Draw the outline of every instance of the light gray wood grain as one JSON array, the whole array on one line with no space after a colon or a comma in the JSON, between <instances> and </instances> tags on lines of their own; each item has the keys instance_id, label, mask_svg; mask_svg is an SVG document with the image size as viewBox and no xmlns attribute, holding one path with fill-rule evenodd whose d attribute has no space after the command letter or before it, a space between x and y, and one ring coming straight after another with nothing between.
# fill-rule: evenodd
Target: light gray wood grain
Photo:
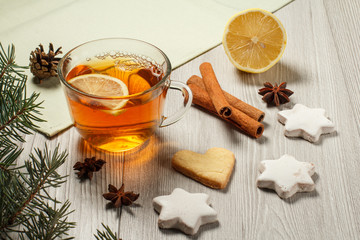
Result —
<instances>
[{"instance_id":1,"label":"light gray wood grain","mask_svg":"<svg viewBox=\"0 0 360 240\"><path fill-rule=\"evenodd\" d=\"M92 235L103 222L119 233L122 239L130 240L149 239L360 239L360 188L358 182L360 167L360 103L360 87L359 48L360 30L358 18L360 14L359 1L341 0L322 1L297 0L275 13L284 24L288 37L288 44L282 60L267 72L260 74L247 74L236 70L227 58L221 45L175 70L172 75L172 79L184 82L193 74L201 75L198 68L203 61L211 62L223 89L266 112L264 136L256 140L242 134L228 124L193 106L182 120L172 126L160 129L142 149L123 154L110 154L94 150L81 140L74 127L49 140L39 134L26 137L24 156L34 147L43 147L46 142L51 149L58 144L69 152L69 158L60 173L69 175L67 183L60 189L52 190L60 200L69 198L75 211L70 219L77 222L77 229L71 232L78 239L92 239ZM158 214L152 209L152 198L169 193L177 186L191 192L203 192L210 195L214 209L218 210L219 222L202 227L198 235L189 237L172 230L160 230L157 226ZM260 160L275 159L286 153L291 154L301 161L314 162L316 167L316 191L309 193L300 193L287 200L282 200L272 191L258 189L255 184ZM172 156L177 150L186 149L202 153L212 147L223 147L235 152L236 165L228 186L225 190L212 190L172 170L170 162ZM286 138L283 134L283 126L277 120L276 115L279 110L291 108L296 103L302 103L310 107L323 107L336 126L337 132L322 137L320 143L312 144L304 140ZM278 82L287 81L289 88L295 92L290 103L280 107L267 107L256 92L265 81ZM106 208L106 202L102 197L109 183L120 186L123 179L127 190L139 191L140 197L136 204L118 211ZM104 169L96 173L92 181L79 182L72 168L75 162L93 156L107 160ZM174 108L178 107L181 97L170 92L167 101L167 115Z\"/></svg>"}]
</instances>

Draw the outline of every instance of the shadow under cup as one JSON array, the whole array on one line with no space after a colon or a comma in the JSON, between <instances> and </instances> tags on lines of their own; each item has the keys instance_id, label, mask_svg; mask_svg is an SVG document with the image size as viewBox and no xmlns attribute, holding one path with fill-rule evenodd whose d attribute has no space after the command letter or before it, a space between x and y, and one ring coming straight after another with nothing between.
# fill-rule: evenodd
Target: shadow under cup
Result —
<instances>
[{"instance_id":1,"label":"shadow under cup","mask_svg":"<svg viewBox=\"0 0 360 240\"><path fill-rule=\"evenodd\" d=\"M160 49L148 43L136 39L115 38L111 39L102 39L88 42L76 47L63 56L58 65L58 74L63 86L75 127L83 138L90 144L96 148L112 152L120 152L129 150L141 145L154 134L157 128L169 125L179 120L191 105L192 99L191 90L183 83L170 80L171 66L169 59ZM82 91L70 84L77 77L84 74L86 79L94 74L103 74L119 79L128 87L129 95L104 97L92 93ZM163 109L168 88L183 92L184 107L170 117L163 117ZM89 84L85 80L83 84Z\"/></svg>"}]
</instances>

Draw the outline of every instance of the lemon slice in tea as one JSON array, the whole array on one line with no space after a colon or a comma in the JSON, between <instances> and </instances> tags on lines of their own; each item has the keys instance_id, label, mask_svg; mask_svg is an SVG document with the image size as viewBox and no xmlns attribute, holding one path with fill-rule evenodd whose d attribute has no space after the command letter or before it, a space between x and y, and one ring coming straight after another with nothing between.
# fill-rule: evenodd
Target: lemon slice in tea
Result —
<instances>
[{"instance_id":1,"label":"lemon slice in tea","mask_svg":"<svg viewBox=\"0 0 360 240\"><path fill-rule=\"evenodd\" d=\"M278 62L282 56L287 42L287 38L285 30L282 24L278 18L270 12L260 9L248 9L237 14L230 18L225 28L223 39L223 45L225 52L235 67L243 71L253 73L260 73L266 71Z\"/></svg>"},{"instance_id":2,"label":"lemon slice in tea","mask_svg":"<svg viewBox=\"0 0 360 240\"><path fill-rule=\"evenodd\" d=\"M129 95L128 89L125 83L118 79L107 75L97 74L89 74L85 75L81 75L67 81L73 86L78 89L86 93L97 96L106 98L107 97L116 97ZM119 115L124 110L120 109L125 106L128 100L124 99L120 99L118 100L114 99L110 100L105 100L97 99L96 101L110 110L102 110L105 112L110 113L114 115Z\"/></svg>"}]
</instances>

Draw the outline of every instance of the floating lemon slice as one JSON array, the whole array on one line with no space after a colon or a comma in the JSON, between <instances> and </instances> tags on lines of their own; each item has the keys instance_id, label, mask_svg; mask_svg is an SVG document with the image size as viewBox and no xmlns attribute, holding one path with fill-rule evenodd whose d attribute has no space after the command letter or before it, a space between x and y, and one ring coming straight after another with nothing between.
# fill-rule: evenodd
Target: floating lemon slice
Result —
<instances>
[{"instance_id":1,"label":"floating lemon slice","mask_svg":"<svg viewBox=\"0 0 360 240\"><path fill-rule=\"evenodd\" d=\"M126 85L120 80L116 78L107 75L97 74L89 74L85 75L81 75L67 81L73 86L78 89L86 93L97 96L107 98L112 97L116 97L129 95L128 89ZM105 112L116 116L120 114L126 110L122 109L126 104L128 100L124 99L116 99L108 100L96 99L95 101L109 109L101 110Z\"/></svg>"},{"instance_id":2,"label":"floating lemon slice","mask_svg":"<svg viewBox=\"0 0 360 240\"><path fill-rule=\"evenodd\" d=\"M248 9L237 14L230 18L225 28L223 36L223 45L226 53L233 65L240 70L252 73L260 73L266 71L278 62L282 56L286 46L287 38L285 30L278 18L270 12L260 9Z\"/></svg>"}]
</instances>

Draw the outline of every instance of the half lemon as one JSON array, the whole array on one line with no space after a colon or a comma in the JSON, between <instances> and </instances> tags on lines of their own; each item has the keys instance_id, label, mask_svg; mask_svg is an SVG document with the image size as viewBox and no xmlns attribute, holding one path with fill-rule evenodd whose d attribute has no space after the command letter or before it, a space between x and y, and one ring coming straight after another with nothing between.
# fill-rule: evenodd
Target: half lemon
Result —
<instances>
[{"instance_id":1,"label":"half lemon","mask_svg":"<svg viewBox=\"0 0 360 240\"><path fill-rule=\"evenodd\" d=\"M278 18L270 12L258 8L254 9L249 9L238 13L231 17L226 25L222 41L226 54L235 67L243 71L253 73L260 73L266 71L278 62L282 56L286 46L287 40L286 32L282 24Z\"/></svg>"}]
</instances>

